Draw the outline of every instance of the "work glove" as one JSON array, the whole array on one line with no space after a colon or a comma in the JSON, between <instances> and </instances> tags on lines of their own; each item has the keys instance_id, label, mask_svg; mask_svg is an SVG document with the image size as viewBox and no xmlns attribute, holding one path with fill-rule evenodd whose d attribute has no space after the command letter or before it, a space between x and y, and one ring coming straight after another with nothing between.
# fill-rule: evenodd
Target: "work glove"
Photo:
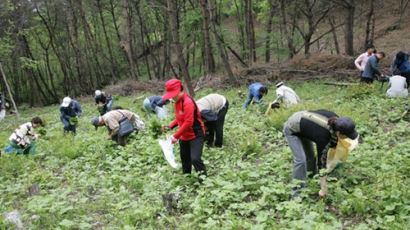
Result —
<instances>
[{"instance_id":1,"label":"work glove","mask_svg":"<svg viewBox=\"0 0 410 230\"><path fill-rule=\"evenodd\" d=\"M178 138L177 140L174 136L171 136L171 143L174 144L178 142Z\"/></svg>"}]
</instances>

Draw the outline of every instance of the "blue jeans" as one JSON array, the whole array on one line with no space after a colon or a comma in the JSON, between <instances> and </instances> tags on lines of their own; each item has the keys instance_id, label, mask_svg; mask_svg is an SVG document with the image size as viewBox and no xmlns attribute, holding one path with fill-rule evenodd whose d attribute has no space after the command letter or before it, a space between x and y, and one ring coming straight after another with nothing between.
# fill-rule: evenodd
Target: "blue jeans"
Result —
<instances>
[{"instance_id":1,"label":"blue jeans","mask_svg":"<svg viewBox=\"0 0 410 230\"><path fill-rule=\"evenodd\" d=\"M74 133L76 133L76 126L71 124L70 125L69 119L68 119L65 117L61 116L60 119L63 123L64 127L64 132L70 132L70 131Z\"/></svg>"}]
</instances>

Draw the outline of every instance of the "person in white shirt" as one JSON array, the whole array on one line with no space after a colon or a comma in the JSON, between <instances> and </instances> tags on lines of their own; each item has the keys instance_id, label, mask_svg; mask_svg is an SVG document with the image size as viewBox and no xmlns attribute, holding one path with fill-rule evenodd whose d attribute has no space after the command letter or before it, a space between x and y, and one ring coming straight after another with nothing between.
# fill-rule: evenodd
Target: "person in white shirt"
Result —
<instances>
[{"instance_id":1,"label":"person in white shirt","mask_svg":"<svg viewBox=\"0 0 410 230\"><path fill-rule=\"evenodd\" d=\"M5 107L6 102L4 98L3 94L0 93L0 121L4 119L6 114L6 108L5 110L6 105Z\"/></svg>"},{"instance_id":2,"label":"person in white shirt","mask_svg":"<svg viewBox=\"0 0 410 230\"><path fill-rule=\"evenodd\" d=\"M368 45L365 53L363 53L355 59L354 63L356 67L360 72L360 77L362 74L362 73L364 70L368 60L375 52L375 49L373 45Z\"/></svg>"},{"instance_id":3,"label":"person in white shirt","mask_svg":"<svg viewBox=\"0 0 410 230\"><path fill-rule=\"evenodd\" d=\"M406 78L398 75L396 75L389 78L389 88L386 93L387 96L390 97L408 97L408 92Z\"/></svg>"},{"instance_id":4,"label":"person in white shirt","mask_svg":"<svg viewBox=\"0 0 410 230\"><path fill-rule=\"evenodd\" d=\"M223 143L223 132L225 117L229 107L229 103L227 99L223 96L218 94L210 94L196 101L196 103L201 114L202 119L206 128L206 137L207 145L209 146L222 147Z\"/></svg>"},{"instance_id":5,"label":"person in white shirt","mask_svg":"<svg viewBox=\"0 0 410 230\"><path fill-rule=\"evenodd\" d=\"M281 81L276 84L277 90L276 88L276 93L277 97L276 98L269 106L267 113L273 108L279 108L281 103L282 103L287 107L297 104L301 101L299 97L294 90L289 87L285 86L284 82L282 81Z\"/></svg>"},{"instance_id":6,"label":"person in white shirt","mask_svg":"<svg viewBox=\"0 0 410 230\"><path fill-rule=\"evenodd\" d=\"M25 154L34 153L35 149L34 141L38 138L38 136L33 129L43 126L43 122L41 118L39 117L34 117L31 121L23 124L13 132L9 138L10 144L5 150L5 153L10 153Z\"/></svg>"}]
</instances>

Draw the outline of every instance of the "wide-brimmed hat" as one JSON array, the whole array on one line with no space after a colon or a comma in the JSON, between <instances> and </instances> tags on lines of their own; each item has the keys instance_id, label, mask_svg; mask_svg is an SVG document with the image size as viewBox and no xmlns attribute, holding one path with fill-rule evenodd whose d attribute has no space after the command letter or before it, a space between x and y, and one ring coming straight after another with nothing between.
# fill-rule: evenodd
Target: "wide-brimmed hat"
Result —
<instances>
[{"instance_id":1,"label":"wide-brimmed hat","mask_svg":"<svg viewBox=\"0 0 410 230\"><path fill-rule=\"evenodd\" d=\"M70 97L65 97L63 100L62 104L60 105L63 107L68 107L70 104L72 100Z\"/></svg>"},{"instance_id":2,"label":"wide-brimmed hat","mask_svg":"<svg viewBox=\"0 0 410 230\"><path fill-rule=\"evenodd\" d=\"M341 117L337 119L335 123L335 127L336 131L338 131L342 134L353 140L357 138L358 136L358 134L355 128L355 124L350 118L346 117Z\"/></svg>"},{"instance_id":3,"label":"wide-brimmed hat","mask_svg":"<svg viewBox=\"0 0 410 230\"><path fill-rule=\"evenodd\" d=\"M162 97L163 101L168 100L175 97L176 96L181 92L182 88L182 83L180 80L176 79L170 79L172 80L168 80L165 84L165 93Z\"/></svg>"}]
</instances>

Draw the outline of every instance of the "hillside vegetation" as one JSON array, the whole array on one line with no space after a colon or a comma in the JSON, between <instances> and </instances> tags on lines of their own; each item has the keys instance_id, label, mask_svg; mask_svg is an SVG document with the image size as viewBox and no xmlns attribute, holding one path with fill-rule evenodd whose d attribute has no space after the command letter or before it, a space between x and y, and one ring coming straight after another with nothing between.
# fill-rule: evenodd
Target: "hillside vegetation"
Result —
<instances>
[{"instance_id":1,"label":"hillside vegetation","mask_svg":"<svg viewBox=\"0 0 410 230\"><path fill-rule=\"evenodd\" d=\"M0 159L0 214L17 210L22 216L23 225L28 229L242 229L406 229L410 224L410 193L408 187L410 183L410 147L408 117L401 118L407 99L386 99L377 84L373 86L352 86L346 87L325 85L323 81L290 82L303 100L302 104L287 110L283 109L276 111L267 117L254 105L246 113L242 109L243 98L238 97L238 90L244 92L245 88L217 92L227 96L231 103L225 126L225 146L221 149L205 148L203 155L209 175L201 185L195 175L183 175L180 169L174 170L166 162L157 141L149 131L132 136L131 144L121 148L106 139L106 129L94 130L89 120L98 113L93 103L84 103L77 136L64 136L57 106L23 110L22 118L7 117L0 127L1 148L5 146L5 141L17 125L38 114L45 119L47 134L39 139L36 154L27 156L3 155ZM318 198L319 183L317 179L311 179L299 199L290 200L292 155L281 132L283 123L294 110L325 108L355 119L361 138L361 144L350 156L347 162L329 176L329 196L322 200ZM138 113L149 126L151 118L141 111L143 95L128 97L116 97L115 103ZM0 229L13 227L0 215ZM197 98L214 91L207 89L198 92ZM273 86L266 100L274 100ZM179 162L178 149L176 153Z\"/></svg>"}]
</instances>

